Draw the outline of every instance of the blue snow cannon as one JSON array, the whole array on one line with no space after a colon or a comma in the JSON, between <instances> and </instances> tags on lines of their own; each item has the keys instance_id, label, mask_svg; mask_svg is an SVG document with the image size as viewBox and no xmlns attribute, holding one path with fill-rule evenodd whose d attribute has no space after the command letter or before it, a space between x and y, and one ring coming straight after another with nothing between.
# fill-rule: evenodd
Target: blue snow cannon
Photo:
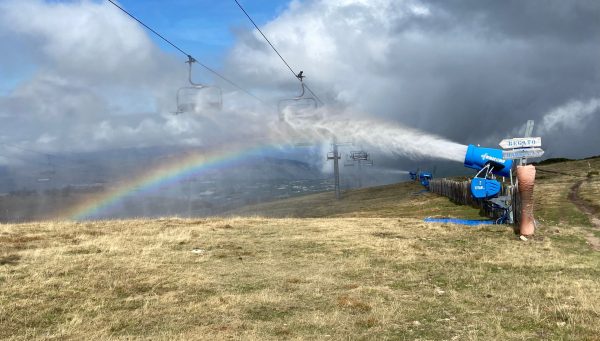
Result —
<instances>
[{"instance_id":1,"label":"blue snow cannon","mask_svg":"<svg viewBox=\"0 0 600 341\"><path fill-rule=\"evenodd\" d=\"M470 168L475 169L479 171L489 164L491 173L499 176L510 177L510 172L513 165L513 161L503 159L502 150L498 149L480 147L472 145L469 145L465 157L464 166Z\"/></svg>"},{"instance_id":2,"label":"blue snow cannon","mask_svg":"<svg viewBox=\"0 0 600 341\"><path fill-rule=\"evenodd\" d=\"M429 172L421 172L419 175L419 179L421 184L425 187L427 187L429 186L429 182L432 178L433 180L433 175Z\"/></svg>"},{"instance_id":3,"label":"blue snow cannon","mask_svg":"<svg viewBox=\"0 0 600 341\"><path fill-rule=\"evenodd\" d=\"M409 173L411 181L412 180L416 180L417 178L417 173L413 171L410 171Z\"/></svg>"},{"instance_id":4,"label":"blue snow cannon","mask_svg":"<svg viewBox=\"0 0 600 341\"><path fill-rule=\"evenodd\" d=\"M479 178L475 177L471 182L470 188L472 196L476 199L486 199L496 197L500 193L501 189L501 185L498 181L494 179Z\"/></svg>"}]
</instances>

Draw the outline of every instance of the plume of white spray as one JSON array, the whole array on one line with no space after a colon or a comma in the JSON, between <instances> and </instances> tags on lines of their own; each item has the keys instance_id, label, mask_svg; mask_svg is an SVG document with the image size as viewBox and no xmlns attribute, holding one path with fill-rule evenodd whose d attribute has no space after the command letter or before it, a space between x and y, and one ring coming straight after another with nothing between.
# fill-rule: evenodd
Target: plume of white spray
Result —
<instances>
[{"instance_id":1,"label":"plume of white spray","mask_svg":"<svg viewBox=\"0 0 600 341\"><path fill-rule=\"evenodd\" d=\"M463 162L467 149L466 145L450 141L441 137L425 133L415 129L388 122L380 122L372 119L350 118L339 115L331 115L327 107L312 111L312 116L308 115L306 111L299 115L289 112L284 113L285 121L293 132L294 138L299 140L326 143L331 142L334 138L339 142L350 141L355 144L371 146L387 154L406 157L413 159L442 159Z\"/></svg>"},{"instance_id":2,"label":"plume of white spray","mask_svg":"<svg viewBox=\"0 0 600 341\"><path fill-rule=\"evenodd\" d=\"M383 172L389 174L399 174L408 175L409 173L410 172L405 170L389 169L384 169Z\"/></svg>"}]
</instances>

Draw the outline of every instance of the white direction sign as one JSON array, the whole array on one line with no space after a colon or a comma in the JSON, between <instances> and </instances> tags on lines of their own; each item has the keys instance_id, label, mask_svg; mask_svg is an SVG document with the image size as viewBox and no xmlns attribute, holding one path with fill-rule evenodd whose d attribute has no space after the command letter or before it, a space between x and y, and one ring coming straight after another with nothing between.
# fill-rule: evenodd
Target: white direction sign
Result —
<instances>
[{"instance_id":1,"label":"white direction sign","mask_svg":"<svg viewBox=\"0 0 600 341\"><path fill-rule=\"evenodd\" d=\"M521 138L505 139L501 141L499 145L504 149L522 148L541 147L541 137L528 137L526 138Z\"/></svg>"},{"instance_id":2,"label":"white direction sign","mask_svg":"<svg viewBox=\"0 0 600 341\"><path fill-rule=\"evenodd\" d=\"M502 152L503 156L503 159L513 159L532 158L536 158L540 157L544 154L544 150L540 148L520 148L522 149L505 150Z\"/></svg>"}]
</instances>

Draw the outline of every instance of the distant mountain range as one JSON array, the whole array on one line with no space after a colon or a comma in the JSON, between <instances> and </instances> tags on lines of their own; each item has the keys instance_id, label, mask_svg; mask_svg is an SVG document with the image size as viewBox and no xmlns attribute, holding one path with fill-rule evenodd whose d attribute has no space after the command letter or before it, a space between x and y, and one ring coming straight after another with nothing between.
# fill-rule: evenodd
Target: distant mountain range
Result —
<instances>
[{"instance_id":1,"label":"distant mountain range","mask_svg":"<svg viewBox=\"0 0 600 341\"><path fill-rule=\"evenodd\" d=\"M0 166L0 193L21 190L36 190L40 191L68 186L77 186L97 184L104 184L108 185L134 177L170 160L176 160L179 156L193 152L193 148L155 147L100 151L98 152L46 156L36 155L26 159L18 165L6 165ZM256 157L248 158L232 167L210 172L203 176L214 181L227 179L232 182L247 181L318 179L324 176L318 168L308 163L296 160L261 155Z\"/></svg>"}]
</instances>

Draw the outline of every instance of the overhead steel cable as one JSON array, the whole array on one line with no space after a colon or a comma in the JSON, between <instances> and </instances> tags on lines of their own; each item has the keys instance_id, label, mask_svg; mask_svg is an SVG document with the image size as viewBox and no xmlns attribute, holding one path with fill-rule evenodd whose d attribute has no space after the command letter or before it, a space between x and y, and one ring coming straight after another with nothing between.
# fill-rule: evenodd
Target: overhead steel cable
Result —
<instances>
[{"instance_id":1,"label":"overhead steel cable","mask_svg":"<svg viewBox=\"0 0 600 341\"><path fill-rule=\"evenodd\" d=\"M275 47L258 26L252 18L240 3L238 0L234 0L238 6L258 31L279 57L282 61L292 73L294 77L298 79L315 98L322 104L324 104L318 96L304 83L302 79L303 77L300 73L296 73L286 60L283 57Z\"/></svg>"},{"instance_id":2,"label":"overhead steel cable","mask_svg":"<svg viewBox=\"0 0 600 341\"><path fill-rule=\"evenodd\" d=\"M299 78L298 75L287 62L278 51L262 31L248 13L242 6L239 2L238 0L234 0L238 6L254 26L275 52L296 78Z\"/></svg>"},{"instance_id":3,"label":"overhead steel cable","mask_svg":"<svg viewBox=\"0 0 600 341\"><path fill-rule=\"evenodd\" d=\"M188 57L188 60L193 60L210 72L217 76L231 85L247 94L248 95L263 103L265 103L263 100L237 84L221 74L215 70L200 62L190 54L185 51L146 24L129 12L120 6L112 0L106 0L116 7L150 31L167 43L187 57Z\"/></svg>"}]
</instances>

